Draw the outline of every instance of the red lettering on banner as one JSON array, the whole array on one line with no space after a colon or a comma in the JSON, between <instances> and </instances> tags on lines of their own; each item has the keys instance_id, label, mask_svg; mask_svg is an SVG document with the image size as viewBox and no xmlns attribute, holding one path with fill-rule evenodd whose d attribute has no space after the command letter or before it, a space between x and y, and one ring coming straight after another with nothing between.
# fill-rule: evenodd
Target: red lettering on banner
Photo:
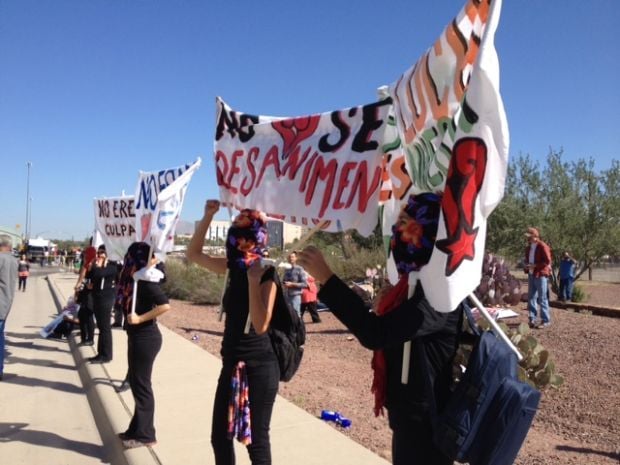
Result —
<instances>
[{"instance_id":1,"label":"red lettering on banner","mask_svg":"<svg viewBox=\"0 0 620 465\"><path fill-rule=\"evenodd\" d=\"M282 175L285 176L288 172L288 177L291 181L296 177L297 173L300 168L305 162L311 150L311 147L308 147L301 158L300 157L301 148L298 145L292 152L282 168Z\"/></svg>"},{"instance_id":2,"label":"red lettering on banner","mask_svg":"<svg viewBox=\"0 0 620 465\"><path fill-rule=\"evenodd\" d=\"M280 178L281 174L279 163L279 154L278 147L274 144L269 150L265 156L256 185L256 187L260 186L265 172L268 167L273 166L275 173L276 180Z\"/></svg>"},{"instance_id":3,"label":"red lettering on banner","mask_svg":"<svg viewBox=\"0 0 620 465\"><path fill-rule=\"evenodd\" d=\"M334 209L342 209L345 205L341 200L342 194L345 188L349 186L349 182L348 175L349 177L349 172L355 168L357 164L353 162L346 162L341 171L338 184L338 188L336 193L335 200L333 205Z\"/></svg>"},{"instance_id":4,"label":"red lettering on banner","mask_svg":"<svg viewBox=\"0 0 620 465\"><path fill-rule=\"evenodd\" d=\"M367 162L364 160L359 165L357 172L356 172L349 199L346 205L346 208L350 207L356 197L358 198L357 210L362 213L366 210L369 198L372 194L379 186L381 178L381 168L377 167L374 172L372 182L370 186L368 186L368 179L369 175Z\"/></svg>"},{"instance_id":5,"label":"red lettering on banner","mask_svg":"<svg viewBox=\"0 0 620 465\"><path fill-rule=\"evenodd\" d=\"M318 157L313 167L312 174L309 180L308 190L306 191L305 200L305 205L311 205L319 179L327 182L323 191L323 198L319 213L320 218L324 215L325 211L329 205L329 200L331 196L337 169L337 161L334 159L330 160L326 165L324 162L323 157Z\"/></svg>"},{"instance_id":6,"label":"red lettering on banner","mask_svg":"<svg viewBox=\"0 0 620 465\"><path fill-rule=\"evenodd\" d=\"M218 186L222 186L228 188L228 185L225 180L228 169L228 161L224 152L218 150L216 153L216 158L215 162L216 166L216 177ZM222 166L220 165L220 161L224 165Z\"/></svg>"},{"instance_id":7,"label":"red lettering on banner","mask_svg":"<svg viewBox=\"0 0 620 465\"><path fill-rule=\"evenodd\" d=\"M242 157L244 154L243 150L235 150L232 155L231 165L230 169L228 173L227 182L228 187L233 193L237 193L237 188L232 185L232 179L234 175L241 172L241 170L237 163L238 158Z\"/></svg>"},{"instance_id":8,"label":"red lettering on banner","mask_svg":"<svg viewBox=\"0 0 620 465\"><path fill-rule=\"evenodd\" d=\"M318 152L314 152L314 153L311 158L306 164L304 168L302 178L299 187L299 192L304 192L306 189L308 179L310 175L310 171L314 162L319 155Z\"/></svg>"},{"instance_id":9,"label":"red lettering on banner","mask_svg":"<svg viewBox=\"0 0 620 465\"><path fill-rule=\"evenodd\" d=\"M246 187L246 181L248 181L247 175L243 180L240 187L240 191L242 195L246 196L250 193L253 188L254 183L256 176L256 171L254 166L254 162L259 157L260 151L258 147L252 147L249 151L248 156L246 160L246 165L251 179L248 185Z\"/></svg>"},{"instance_id":10,"label":"red lettering on banner","mask_svg":"<svg viewBox=\"0 0 620 465\"><path fill-rule=\"evenodd\" d=\"M318 203L319 208L318 217L323 217L328 210L341 210L353 207L362 214L366 209L370 198L379 189L383 167L378 165L370 173L368 160L354 161L346 159L339 163L338 157L321 155L317 150L310 155L311 148L305 149L296 149L289 154L289 158L282 168L280 162L278 146L274 145L262 156L259 147L252 147L247 154L242 150L236 150L228 156L222 151L216 152L216 168L218 185L225 188L232 194L240 194L247 197L253 190L260 189L268 170L273 171L267 178L271 182L280 182L289 184L293 189L293 183L297 183L297 192L304 194L303 202L306 206ZM269 188L278 188L270 185Z\"/></svg>"}]
</instances>

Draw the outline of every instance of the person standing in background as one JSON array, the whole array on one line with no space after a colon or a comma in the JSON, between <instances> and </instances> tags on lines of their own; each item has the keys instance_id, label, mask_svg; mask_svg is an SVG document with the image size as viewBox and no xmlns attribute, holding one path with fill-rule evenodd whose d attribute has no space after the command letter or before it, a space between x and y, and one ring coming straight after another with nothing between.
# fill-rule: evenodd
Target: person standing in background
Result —
<instances>
[{"instance_id":1,"label":"person standing in background","mask_svg":"<svg viewBox=\"0 0 620 465\"><path fill-rule=\"evenodd\" d=\"M571 301L575 274L575 266L576 262L570 255L568 251L565 251L561 260L559 270L560 285L559 288L559 297L561 301Z\"/></svg>"},{"instance_id":2,"label":"person standing in background","mask_svg":"<svg viewBox=\"0 0 620 465\"><path fill-rule=\"evenodd\" d=\"M314 277L306 273L307 283L308 287L302 290L301 299L301 317L303 322L303 316L306 311L310 314L313 323L320 323L321 321L320 317L317 310L317 297L318 289L316 285L316 281Z\"/></svg>"},{"instance_id":3,"label":"person standing in background","mask_svg":"<svg viewBox=\"0 0 620 465\"><path fill-rule=\"evenodd\" d=\"M0 235L0 382L3 378L4 370L5 344L5 324L12 305L15 293L18 273L18 266L17 262L12 254L12 242L9 236L5 235Z\"/></svg>"},{"instance_id":4,"label":"person standing in background","mask_svg":"<svg viewBox=\"0 0 620 465\"><path fill-rule=\"evenodd\" d=\"M74 289L75 293L74 301L80 305L78 316L81 340L80 345L86 345L90 346L94 345L94 323L92 295L90 287L90 280L87 274L93 261L96 257L96 249L90 244L80 255L79 261L80 265L77 282Z\"/></svg>"},{"instance_id":5,"label":"person standing in background","mask_svg":"<svg viewBox=\"0 0 620 465\"><path fill-rule=\"evenodd\" d=\"M524 270L528 275L528 300L529 326L532 328L538 327L537 322L537 306L539 301L543 328L550 326L551 322L548 298L549 293L548 288L548 278L551 273L551 252L549 246L541 240L539 232L536 228L530 227L525 234L529 243L525 250L525 265Z\"/></svg>"},{"instance_id":6,"label":"person standing in background","mask_svg":"<svg viewBox=\"0 0 620 465\"><path fill-rule=\"evenodd\" d=\"M25 255L21 255L21 258L18 263L18 273L19 281L18 290L25 292L27 280L29 275L29 264L27 260Z\"/></svg>"},{"instance_id":7,"label":"person standing in background","mask_svg":"<svg viewBox=\"0 0 620 465\"><path fill-rule=\"evenodd\" d=\"M297 264L297 253L294 251L288 255L288 261L291 267L286 270L283 277L283 284L286 296L298 315L301 317L301 298L302 290L308 287L306 274L303 268Z\"/></svg>"},{"instance_id":8,"label":"person standing in background","mask_svg":"<svg viewBox=\"0 0 620 465\"><path fill-rule=\"evenodd\" d=\"M98 247L96 260L91 264L89 274L91 282L91 288L94 314L99 332L97 347L97 355L89 359L90 363L107 363L111 361L113 357L112 335L111 328L111 315L112 309L116 295L116 286L117 268L116 263L108 260L105 245L101 245Z\"/></svg>"}]
</instances>

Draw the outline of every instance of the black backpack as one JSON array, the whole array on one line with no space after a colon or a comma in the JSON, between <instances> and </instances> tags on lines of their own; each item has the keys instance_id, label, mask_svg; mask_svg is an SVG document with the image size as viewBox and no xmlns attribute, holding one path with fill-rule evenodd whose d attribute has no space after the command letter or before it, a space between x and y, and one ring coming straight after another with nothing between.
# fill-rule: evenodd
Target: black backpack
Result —
<instances>
[{"instance_id":1,"label":"black backpack","mask_svg":"<svg viewBox=\"0 0 620 465\"><path fill-rule=\"evenodd\" d=\"M517 357L505 342L496 337L494 333L480 330L474 320L469 307L464 304L465 313L477 340L469 359L467 369L443 410L434 419L434 442L448 457L459 462L475 465L510 465L514 462L530 428L540 400L540 392L531 386L518 380L517 375Z\"/></svg>"},{"instance_id":2,"label":"black backpack","mask_svg":"<svg viewBox=\"0 0 620 465\"><path fill-rule=\"evenodd\" d=\"M280 371L280 381L290 381L300 366L303 355L306 334L303 322L297 313L285 297L283 291L277 272L274 272L274 278L277 290L275 303L269 329L269 334L273 348L279 363Z\"/></svg>"}]
</instances>

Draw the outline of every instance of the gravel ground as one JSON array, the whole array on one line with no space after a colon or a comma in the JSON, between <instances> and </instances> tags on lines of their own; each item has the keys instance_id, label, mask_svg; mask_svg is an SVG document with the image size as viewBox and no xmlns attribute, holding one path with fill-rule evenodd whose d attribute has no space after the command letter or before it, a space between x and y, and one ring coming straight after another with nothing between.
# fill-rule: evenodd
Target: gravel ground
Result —
<instances>
[{"instance_id":1,"label":"gravel ground","mask_svg":"<svg viewBox=\"0 0 620 465\"><path fill-rule=\"evenodd\" d=\"M620 456L620 318L601 317L552 308L552 326L535 332L541 343L550 350L558 372L565 377L565 384L559 389L548 389L544 391L540 408L528 437L515 463L519 465L584 464L593 465L620 464ZM352 420L352 427L341 432L390 461L390 432L385 418L375 418L372 413L370 352L362 348L343 325L328 312L321 312L322 322L317 324L307 323L307 340L304 358L300 369L291 382L280 384L280 394L315 416L319 416L322 409L337 410ZM215 355L219 355L223 324L217 320L217 307L201 306L173 300L173 310L159 319L163 324ZM617 307L620 284L580 282L588 295L587 303ZM511 325L527 320L526 305L522 304L514 308L520 316L507 322Z\"/></svg>"}]
</instances>

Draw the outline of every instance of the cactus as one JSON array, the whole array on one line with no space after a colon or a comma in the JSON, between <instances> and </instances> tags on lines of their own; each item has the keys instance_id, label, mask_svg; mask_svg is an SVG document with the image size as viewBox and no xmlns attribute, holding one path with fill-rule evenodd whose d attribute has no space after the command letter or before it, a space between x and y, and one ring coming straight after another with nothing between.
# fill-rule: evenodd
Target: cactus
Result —
<instances>
[{"instance_id":1,"label":"cactus","mask_svg":"<svg viewBox=\"0 0 620 465\"><path fill-rule=\"evenodd\" d=\"M503 323L499 325L523 355L523 359L518 365L518 378L535 388L541 390L547 387L558 388L564 384L564 378L555 372L556 368L549 351L540 344L527 325L522 322L517 328L510 328ZM453 378L457 383L462 374L461 366L466 366L472 350L471 345L463 345L459 346L454 361ZM490 330L490 325L486 320L482 319L477 322L479 327L484 330Z\"/></svg>"}]
</instances>

